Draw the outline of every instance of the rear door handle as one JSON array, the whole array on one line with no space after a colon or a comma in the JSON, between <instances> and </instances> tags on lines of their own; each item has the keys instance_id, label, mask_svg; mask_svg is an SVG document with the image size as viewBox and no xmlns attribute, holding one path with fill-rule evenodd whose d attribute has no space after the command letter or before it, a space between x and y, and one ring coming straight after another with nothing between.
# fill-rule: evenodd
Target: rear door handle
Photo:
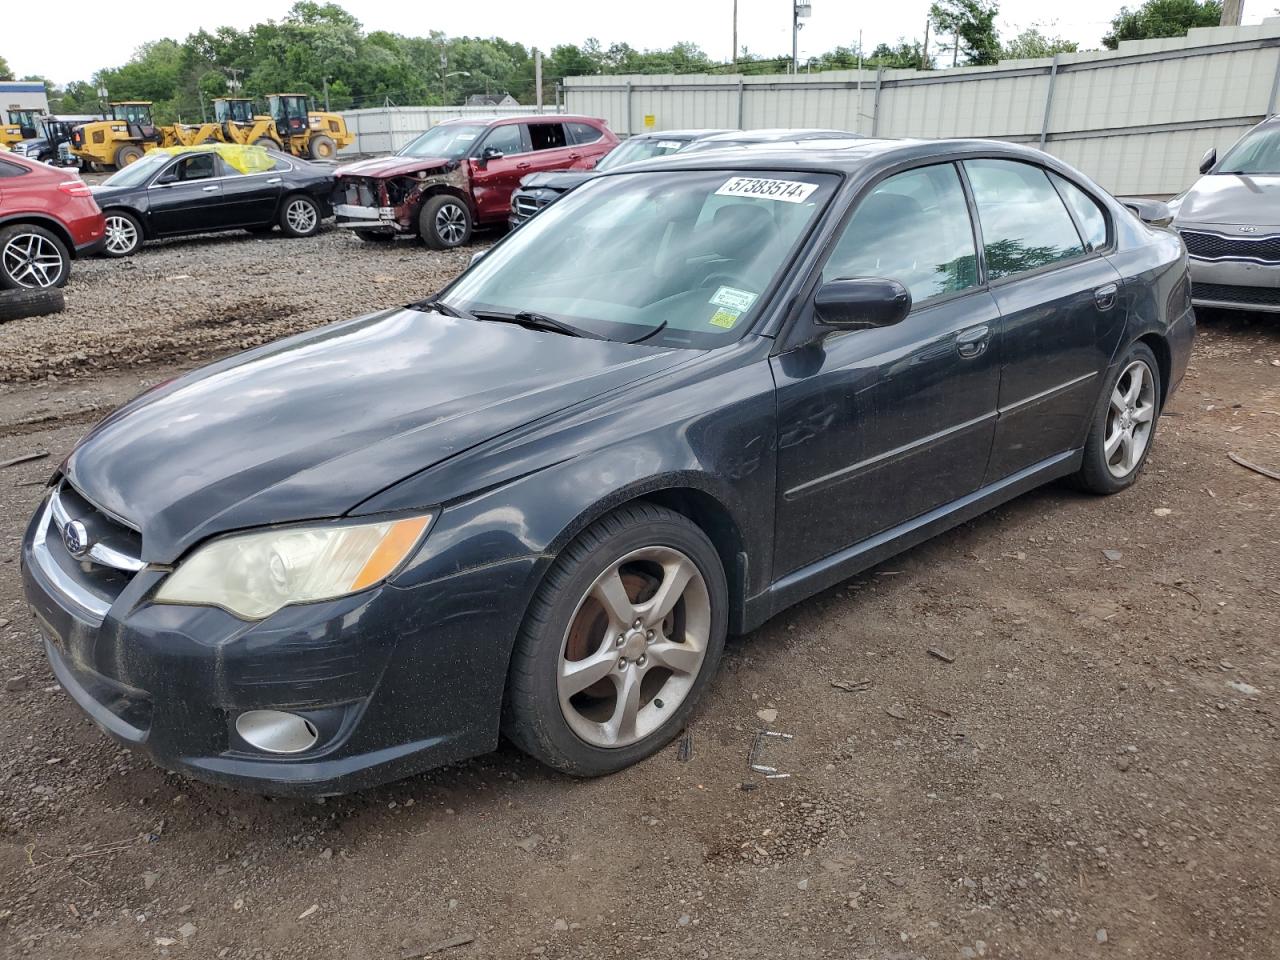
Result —
<instances>
[{"instance_id":1,"label":"rear door handle","mask_svg":"<svg viewBox=\"0 0 1280 960\"><path fill-rule=\"evenodd\" d=\"M989 325L983 324L965 330L958 334L956 340L957 351L961 357L966 359L975 358L984 353L991 339L991 331Z\"/></svg>"},{"instance_id":2,"label":"rear door handle","mask_svg":"<svg viewBox=\"0 0 1280 960\"><path fill-rule=\"evenodd\" d=\"M575 161L581 159L581 155L577 153L572 153L569 155L569 159Z\"/></svg>"},{"instance_id":3,"label":"rear door handle","mask_svg":"<svg viewBox=\"0 0 1280 960\"><path fill-rule=\"evenodd\" d=\"M1094 295L1095 302L1099 310L1105 311L1110 309L1115 306L1118 290L1116 283L1110 283L1096 289L1095 288Z\"/></svg>"},{"instance_id":4,"label":"rear door handle","mask_svg":"<svg viewBox=\"0 0 1280 960\"><path fill-rule=\"evenodd\" d=\"M202 188L202 192L214 192L219 189L217 185L209 185Z\"/></svg>"}]
</instances>

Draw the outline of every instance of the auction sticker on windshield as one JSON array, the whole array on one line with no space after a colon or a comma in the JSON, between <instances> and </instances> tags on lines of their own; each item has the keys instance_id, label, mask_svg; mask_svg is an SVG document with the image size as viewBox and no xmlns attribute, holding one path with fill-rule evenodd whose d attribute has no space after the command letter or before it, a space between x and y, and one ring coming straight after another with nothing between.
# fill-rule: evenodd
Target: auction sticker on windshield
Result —
<instances>
[{"instance_id":1,"label":"auction sticker on windshield","mask_svg":"<svg viewBox=\"0 0 1280 960\"><path fill-rule=\"evenodd\" d=\"M727 286L720 286L710 300L713 305L730 308L740 313L749 309L757 297L754 293Z\"/></svg>"},{"instance_id":2,"label":"auction sticker on windshield","mask_svg":"<svg viewBox=\"0 0 1280 960\"><path fill-rule=\"evenodd\" d=\"M817 184L786 180L746 177L733 177L716 190L716 195L767 199L793 203L802 203L818 188Z\"/></svg>"}]
</instances>

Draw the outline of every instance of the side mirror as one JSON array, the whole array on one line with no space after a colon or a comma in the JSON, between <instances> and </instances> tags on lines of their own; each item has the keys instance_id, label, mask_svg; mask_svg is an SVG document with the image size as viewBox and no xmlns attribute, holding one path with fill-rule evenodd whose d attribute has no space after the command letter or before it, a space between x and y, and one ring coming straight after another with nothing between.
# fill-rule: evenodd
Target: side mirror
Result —
<instances>
[{"instance_id":1,"label":"side mirror","mask_svg":"<svg viewBox=\"0 0 1280 960\"><path fill-rule=\"evenodd\" d=\"M485 147L482 153L482 158L487 161L490 160L503 158L504 154L501 150L495 147Z\"/></svg>"},{"instance_id":2,"label":"side mirror","mask_svg":"<svg viewBox=\"0 0 1280 960\"><path fill-rule=\"evenodd\" d=\"M1217 162L1217 155L1216 148L1210 148L1203 156L1200 162L1199 169L1200 174L1208 174Z\"/></svg>"},{"instance_id":3,"label":"side mirror","mask_svg":"<svg viewBox=\"0 0 1280 960\"><path fill-rule=\"evenodd\" d=\"M817 322L823 326L845 329L891 326L904 320L911 310L912 300L910 293L900 282L888 279L867 278L863 279L838 279L826 282L817 292L814 302Z\"/></svg>"},{"instance_id":4,"label":"side mirror","mask_svg":"<svg viewBox=\"0 0 1280 960\"><path fill-rule=\"evenodd\" d=\"M155 184L157 186L167 186L177 182L178 178L176 174L177 173L167 172L156 179Z\"/></svg>"},{"instance_id":5,"label":"side mirror","mask_svg":"<svg viewBox=\"0 0 1280 960\"><path fill-rule=\"evenodd\" d=\"M1121 202L1144 222L1152 226L1165 227L1169 226L1173 219L1174 215L1168 204L1162 201L1134 198L1127 198Z\"/></svg>"}]
</instances>

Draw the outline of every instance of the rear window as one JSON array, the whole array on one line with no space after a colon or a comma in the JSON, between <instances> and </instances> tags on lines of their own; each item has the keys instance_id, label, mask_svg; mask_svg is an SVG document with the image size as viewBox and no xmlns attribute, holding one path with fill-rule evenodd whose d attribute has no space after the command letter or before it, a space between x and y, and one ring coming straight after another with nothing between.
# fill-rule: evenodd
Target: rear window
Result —
<instances>
[{"instance_id":1,"label":"rear window","mask_svg":"<svg viewBox=\"0 0 1280 960\"><path fill-rule=\"evenodd\" d=\"M599 141L603 136L602 131L592 125L579 122L571 122L566 124L572 142L579 145L583 145Z\"/></svg>"},{"instance_id":2,"label":"rear window","mask_svg":"<svg viewBox=\"0 0 1280 960\"><path fill-rule=\"evenodd\" d=\"M535 123L529 125L529 130L532 149L535 151L561 148L567 146L564 124L556 122L554 123Z\"/></svg>"},{"instance_id":3,"label":"rear window","mask_svg":"<svg viewBox=\"0 0 1280 960\"><path fill-rule=\"evenodd\" d=\"M28 173L29 171L26 167L6 160L0 159L0 178L8 178L20 176Z\"/></svg>"}]
</instances>

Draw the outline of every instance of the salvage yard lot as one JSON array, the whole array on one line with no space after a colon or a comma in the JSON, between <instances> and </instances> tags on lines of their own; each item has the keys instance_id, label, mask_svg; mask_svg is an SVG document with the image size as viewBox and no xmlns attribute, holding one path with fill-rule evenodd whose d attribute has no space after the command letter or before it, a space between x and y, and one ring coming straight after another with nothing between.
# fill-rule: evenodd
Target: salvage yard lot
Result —
<instances>
[{"instance_id":1,"label":"salvage yard lot","mask_svg":"<svg viewBox=\"0 0 1280 960\"><path fill-rule=\"evenodd\" d=\"M1280 483L1238 467L1226 455L1280 467L1280 320L1204 314L1188 378L1166 412L1146 474L1129 493L1098 500L1056 486L1037 491L802 604L728 646L720 675L690 731L692 758L681 763L675 746L609 779L582 783L551 774L505 746L495 755L325 804L265 799L180 779L107 741L55 685L26 614L16 566L20 536L50 470L93 421L146 386L229 352L333 320L425 297L464 266L471 250L442 255L408 243L384 249L331 230L307 241L229 236L151 246L129 261L76 263L66 314L0 325L0 462L39 450L51 456L0 473L0 957L396 958L454 938L475 938L443 957L824 957L1273 956L1280 925L1280 758L1276 698L1280 685ZM793 777L767 782L746 768L754 733L764 725L796 735L792 743L769 743L769 762Z\"/></svg>"}]
</instances>

